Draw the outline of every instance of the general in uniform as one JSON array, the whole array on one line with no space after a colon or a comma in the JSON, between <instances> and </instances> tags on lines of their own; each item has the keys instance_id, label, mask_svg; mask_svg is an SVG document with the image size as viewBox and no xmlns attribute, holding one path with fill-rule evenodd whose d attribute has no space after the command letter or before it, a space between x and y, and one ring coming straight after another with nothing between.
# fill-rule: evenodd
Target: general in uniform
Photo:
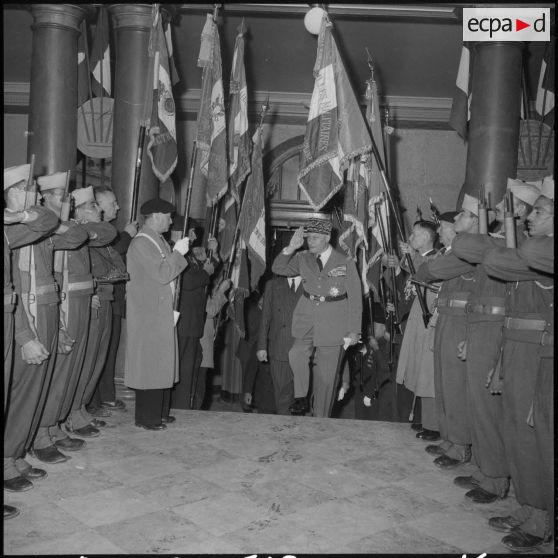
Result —
<instances>
[{"instance_id":1,"label":"general in uniform","mask_svg":"<svg viewBox=\"0 0 558 558\"><path fill-rule=\"evenodd\" d=\"M329 243L331 236L331 220L315 218L310 220L306 228L309 249L297 253L304 241L302 226L295 232L289 244L273 261L272 271L278 275L287 276L301 275L303 293L293 313L292 334L295 339L293 346L289 352L289 360L294 376L295 402L291 410L296 413L305 412L305 399L308 393L310 373L309 362L314 352L313 397L313 415L327 418L333 394L336 370L341 347L346 343L350 345L357 343L361 332L362 310L362 285L354 261L335 249Z\"/></svg>"}]
</instances>

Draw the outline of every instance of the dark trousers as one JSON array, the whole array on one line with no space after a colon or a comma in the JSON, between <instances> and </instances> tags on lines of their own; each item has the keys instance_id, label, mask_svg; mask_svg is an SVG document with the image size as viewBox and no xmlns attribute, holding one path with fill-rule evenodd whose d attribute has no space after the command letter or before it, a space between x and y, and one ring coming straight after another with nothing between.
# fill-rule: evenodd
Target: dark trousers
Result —
<instances>
[{"instance_id":1,"label":"dark trousers","mask_svg":"<svg viewBox=\"0 0 558 558\"><path fill-rule=\"evenodd\" d=\"M294 399L294 383L292 370L288 361L282 361L271 359L269 364L272 380L275 398L275 406L278 414L283 415L290 415L289 407Z\"/></svg>"},{"instance_id":2,"label":"dark trousers","mask_svg":"<svg viewBox=\"0 0 558 558\"><path fill-rule=\"evenodd\" d=\"M181 409L200 409L205 396L206 378L205 374L201 371L200 367L202 360L202 350L199 337L179 337L178 343L179 351L179 372L180 378L179 382L174 385L172 392L171 407ZM190 403L192 388L194 388L194 394L193 406L190 408Z\"/></svg>"},{"instance_id":3,"label":"dark trousers","mask_svg":"<svg viewBox=\"0 0 558 558\"><path fill-rule=\"evenodd\" d=\"M163 417L168 417L170 408L170 389L151 389L145 390L135 389L136 396L135 403L135 422L144 425L160 425Z\"/></svg>"},{"instance_id":4,"label":"dark trousers","mask_svg":"<svg viewBox=\"0 0 558 558\"><path fill-rule=\"evenodd\" d=\"M14 328L14 313L5 311L4 314L4 412L5 414L8 399L8 395L10 387L11 370L12 366L13 358Z\"/></svg>"},{"instance_id":5,"label":"dark trousers","mask_svg":"<svg viewBox=\"0 0 558 558\"><path fill-rule=\"evenodd\" d=\"M116 360L121 334L121 327L122 315L113 313L112 318L112 330L105 364L92 398L90 405L94 408L99 408L102 402L114 402L116 399L115 384L114 384Z\"/></svg>"},{"instance_id":6,"label":"dark trousers","mask_svg":"<svg viewBox=\"0 0 558 558\"><path fill-rule=\"evenodd\" d=\"M17 346L14 352L14 360L11 391L4 427L4 457L17 458L23 457L35 435L44 407L53 370L58 337L58 303L37 305L37 318L36 323L39 339L51 356L39 365L25 363L21 357L21 347Z\"/></svg>"}]
</instances>

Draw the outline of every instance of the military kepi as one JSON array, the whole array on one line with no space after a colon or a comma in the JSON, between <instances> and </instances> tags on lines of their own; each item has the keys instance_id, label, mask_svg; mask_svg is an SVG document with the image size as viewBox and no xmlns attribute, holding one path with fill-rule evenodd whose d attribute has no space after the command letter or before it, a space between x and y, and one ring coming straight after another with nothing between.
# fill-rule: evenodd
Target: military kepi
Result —
<instances>
[{"instance_id":1,"label":"military kepi","mask_svg":"<svg viewBox=\"0 0 558 558\"><path fill-rule=\"evenodd\" d=\"M459 213L455 211L448 211L439 215L438 219L441 221L450 223L454 223L455 219L455 218Z\"/></svg>"},{"instance_id":2,"label":"military kepi","mask_svg":"<svg viewBox=\"0 0 558 558\"><path fill-rule=\"evenodd\" d=\"M48 175L37 177L37 183L41 192L54 189L65 189L66 184L67 172L56 172L56 173Z\"/></svg>"},{"instance_id":3,"label":"military kepi","mask_svg":"<svg viewBox=\"0 0 558 558\"><path fill-rule=\"evenodd\" d=\"M149 215L155 213L170 214L175 212L175 206L165 200L159 198L155 198L145 202L141 207L140 211L142 215Z\"/></svg>"},{"instance_id":4,"label":"military kepi","mask_svg":"<svg viewBox=\"0 0 558 558\"><path fill-rule=\"evenodd\" d=\"M323 217L313 217L309 219L305 227L307 233L315 233L327 235L331 233L332 228L332 224L330 219L327 215Z\"/></svg>"},{"instance_id":5,"label":"military kepi","mask_svg":"<svg viewBox=\"0 0 558 558\"><path fill-rule=\"evenodd\" d=\"M4 169L4 182L3 189L5 190L23 180L27 181L29 176L30 168L30 164L24 164L20 165L14 166Z\"/></svg>"},{"instance_id":6,"label":"military kepi","mask_svg":"<svg viewBox=\"0 0 558 558\"><path fill-rule=\"evenodd\" d=\"M530 205L534 205L537 198L541 195L539 189L536 185L515 179L508 178L507 183L507 190L511 191L516 198Z\"/></svg>"},{"instance_id":7,"label":"military kepi","mask_svg":"<svg viewBox=\"0 0 558 558\"><path fill-rule=\"evenodd\" d=\"M74 199L76 207L87 202L95 202L94 192L92 186L87 186L89 187L81 188L77 189L72 192L72 196Z\"/></svg>"},{"instance_id":8,"label":"military kepi","mask_svg":"<svg viewBox=\"0 0 558 558\"><path fill-rule=\"evenodd\" d=\"M473 214L473 215L478 216L478 199L466 193L465 193L463 198L462 205L462 210L466 210Z\"/></svg>"}]
</instances>

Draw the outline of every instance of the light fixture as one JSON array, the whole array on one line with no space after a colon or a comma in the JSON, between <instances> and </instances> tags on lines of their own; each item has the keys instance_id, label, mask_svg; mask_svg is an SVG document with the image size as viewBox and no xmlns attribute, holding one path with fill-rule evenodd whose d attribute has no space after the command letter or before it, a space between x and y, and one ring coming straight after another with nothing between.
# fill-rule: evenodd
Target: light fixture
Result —
<instances>
[{"instance_id":1,"label":"light fixture","mask_svg":"<svg viewBox=\"0 0 558 558\"><path fill-rule=\"evenodd\" d=\"M322 19L325 13L326 13L324 9L315 5L306 13L304 19L304 23L306 30L310 33L314 35L318 35L320 31Z\"/></svg>"}]
</instances>

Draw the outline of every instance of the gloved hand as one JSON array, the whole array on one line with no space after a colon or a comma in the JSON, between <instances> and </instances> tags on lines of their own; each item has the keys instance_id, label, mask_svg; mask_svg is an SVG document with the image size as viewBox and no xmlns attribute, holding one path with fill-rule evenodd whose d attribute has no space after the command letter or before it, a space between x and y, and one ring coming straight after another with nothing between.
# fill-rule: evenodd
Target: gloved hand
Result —
<instances>
[{"instance_id":1,"label":"gloved hand","mask_svg":"<svg viewBox=\"0 0 558 558\"><path fill-rule=\"evenodd\" d=\"M177 241L176 242L174 246L174 250L178 251L180 254L184 256L189 250L189 245L190 239L187 237L184 238Z\"/></svg>"},{"instance_id":2,"label":"gloved hand","mask_svg":"<svg viewBox=\"0 0 558 558\"><path fill-rule=\"evenodd\" d=\"M49 353L38 339L32 339L23 345L21 349L22 358L26 363L31 364L41 364L45 359L49 357Z\"/></svg>"}]
</instances>

